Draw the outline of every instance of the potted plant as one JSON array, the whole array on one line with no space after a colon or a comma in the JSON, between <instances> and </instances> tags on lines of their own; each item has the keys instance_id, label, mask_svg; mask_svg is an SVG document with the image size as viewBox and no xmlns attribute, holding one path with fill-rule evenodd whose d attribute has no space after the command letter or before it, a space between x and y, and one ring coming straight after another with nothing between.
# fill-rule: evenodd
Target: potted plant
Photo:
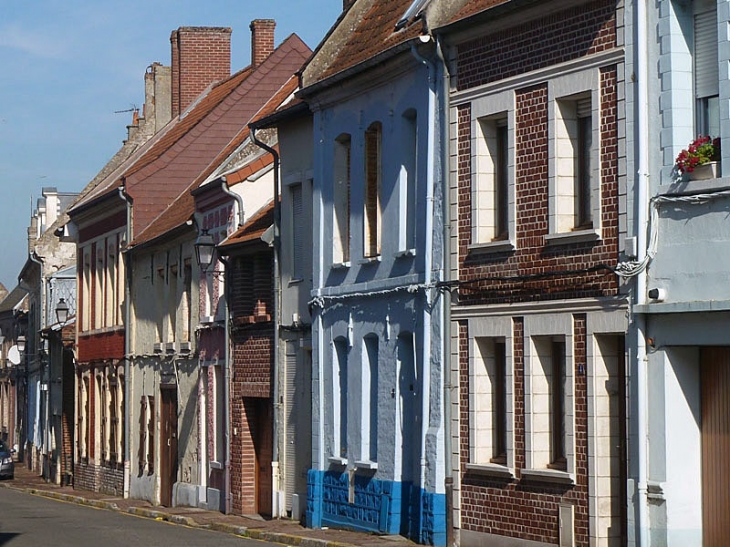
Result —
<instances>
[{"instance_id":1,"label":"potted plant","mask_svg":"<svg viewBox=\"0 0 730 547\"><path fill-rule=\"evenodd\" d=\"M713 138L700 135L684 149L679 154L676 159L676 168L680 174L688 173L690 180L698 180L716 178L718 177L718 163L720 159L720 141L719 137Z\"/></svg>"}]
</instances>

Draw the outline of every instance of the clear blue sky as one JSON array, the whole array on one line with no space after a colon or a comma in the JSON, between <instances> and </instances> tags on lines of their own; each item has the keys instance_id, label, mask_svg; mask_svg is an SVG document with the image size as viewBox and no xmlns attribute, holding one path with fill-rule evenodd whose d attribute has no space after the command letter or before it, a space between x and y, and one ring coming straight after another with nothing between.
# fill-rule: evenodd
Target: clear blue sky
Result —
<instances>
[{"instance_id":1,"label":"clear blue sky","mask_svg":"<svg viewBox=\"0 0 730 547\"><path fill-rule=\"evenodd\" d=\"M131 113L115 113L144 103L143 77L147 66L156 61L170 65L170 32L181 26L226 26L232 28L232 72L250 63L250 21L259 18L276 19L276 43L295 32L311 47L315 48L341 12L342 0L268 0L259 2L214 0L0 0L0 191L0 233L1 239L0 280L10 291L17 283L17 277L27 258L27 229L32 211L43 187L55 187L61 192L79 192L122 145Z\"/></svg>"}]
</instances>

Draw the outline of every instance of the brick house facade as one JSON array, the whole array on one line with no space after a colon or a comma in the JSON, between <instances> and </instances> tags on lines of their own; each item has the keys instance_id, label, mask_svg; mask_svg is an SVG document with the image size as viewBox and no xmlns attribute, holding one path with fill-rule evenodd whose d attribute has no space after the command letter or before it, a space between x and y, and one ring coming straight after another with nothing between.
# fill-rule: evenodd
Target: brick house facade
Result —
<instances>
[{"instance_id":1,"label":"brick house facade","mask_svg":"<svg viewBox=\"0 0 730 547\"><path fill-rule=\"evenodd\" d=\"M454 524L462 546L523 540L526 545L619 545L625 532L625 472L617 446L624 446L625 414L621 410L626 299L612 270L618 260L625 228L621 147L623 64L622 43L623 10L620 2L601 0L566 6L556 2L470 2L443 32L450 45L452 169L450 194L452 217L451 257L452 317L452 459L454 463Z\"/></svg>"}]
</instances>

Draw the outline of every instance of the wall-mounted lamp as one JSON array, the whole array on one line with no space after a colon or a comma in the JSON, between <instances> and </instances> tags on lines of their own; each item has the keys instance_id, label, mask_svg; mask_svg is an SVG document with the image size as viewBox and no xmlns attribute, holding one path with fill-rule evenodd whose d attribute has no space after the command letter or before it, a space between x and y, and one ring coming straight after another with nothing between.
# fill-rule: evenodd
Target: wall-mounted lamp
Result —
<instances>
[{"instance_id":1,"label":"wall-mounted lamp","mask_svg":"<svg viewBox=\"0 0 730 547\"><path fill-rule=\"evenodd\" d=\"M24 353L26 348L26 337L23 335L19 335L16 340L16 342L17 348L20 353Z\"/></svg>"},{"instance_id":2,"label":"wall-mounted lamp","mask_svg":"<svg viewBox=\"0 0 730 547\"><path fill-rule=\"evenodd\" d=\"M203 229L199 235L194 245L195 252L197 263L202 267L205 272L212 262L215 248L215 243L212 236L208 233L207 229Z\"/></svg>"},{"instance_id":3,"label":"wall-mounted lamp","mask_svg":"<svg viewBox=\"0 0 730 547\"><path fill-rule=\"evenodd\" d=\"M56 316L59 323L65 324L68 318L69 311L69 307L67 303L64 298L60 298L55 309Z\"/></svg>"}]
</instances>

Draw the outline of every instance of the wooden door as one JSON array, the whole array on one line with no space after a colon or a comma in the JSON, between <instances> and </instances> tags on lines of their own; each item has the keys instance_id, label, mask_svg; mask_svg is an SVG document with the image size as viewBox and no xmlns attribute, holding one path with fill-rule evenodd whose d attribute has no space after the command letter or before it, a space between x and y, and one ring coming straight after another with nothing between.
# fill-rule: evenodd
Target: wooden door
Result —
<instances>
[{"instance_id":1,"label":"wooden door","mask_svg":"<svg viewBox=\"0 0 730 547\"><path fill-rule=\"evenodd\" d=\"M167 507L172 506L172 494L173 486L177 479L178 464L177 419L177 395L176 388L161 388L160 461L160 504Z\"/></svg>"},{"instance_id":2,"label":"wooden door","mask_svg":"<svg viewBox=\"0 0 730 547\"><path fill-rule=\"evenodd\" d=\"M730 348L726 347L703 348L701 355L701 415L702 461L703 547L725 547L730 541L730 464L730 386Z\"/></svg>"},{"instance_id":3,"label":"wooden door","mask_svg":"<svg viewBox=\"0 0 730 547\"><path fill-rule=\"evenodd\" d=\"M255 465L255 489L256 513L263 515L272 515L272 470L273 434L272 430L273 424L272 417L271 400L267 398L246 398L245 403L247 416L251 430L254 447Z\"/></svg>"}]
</instances>

